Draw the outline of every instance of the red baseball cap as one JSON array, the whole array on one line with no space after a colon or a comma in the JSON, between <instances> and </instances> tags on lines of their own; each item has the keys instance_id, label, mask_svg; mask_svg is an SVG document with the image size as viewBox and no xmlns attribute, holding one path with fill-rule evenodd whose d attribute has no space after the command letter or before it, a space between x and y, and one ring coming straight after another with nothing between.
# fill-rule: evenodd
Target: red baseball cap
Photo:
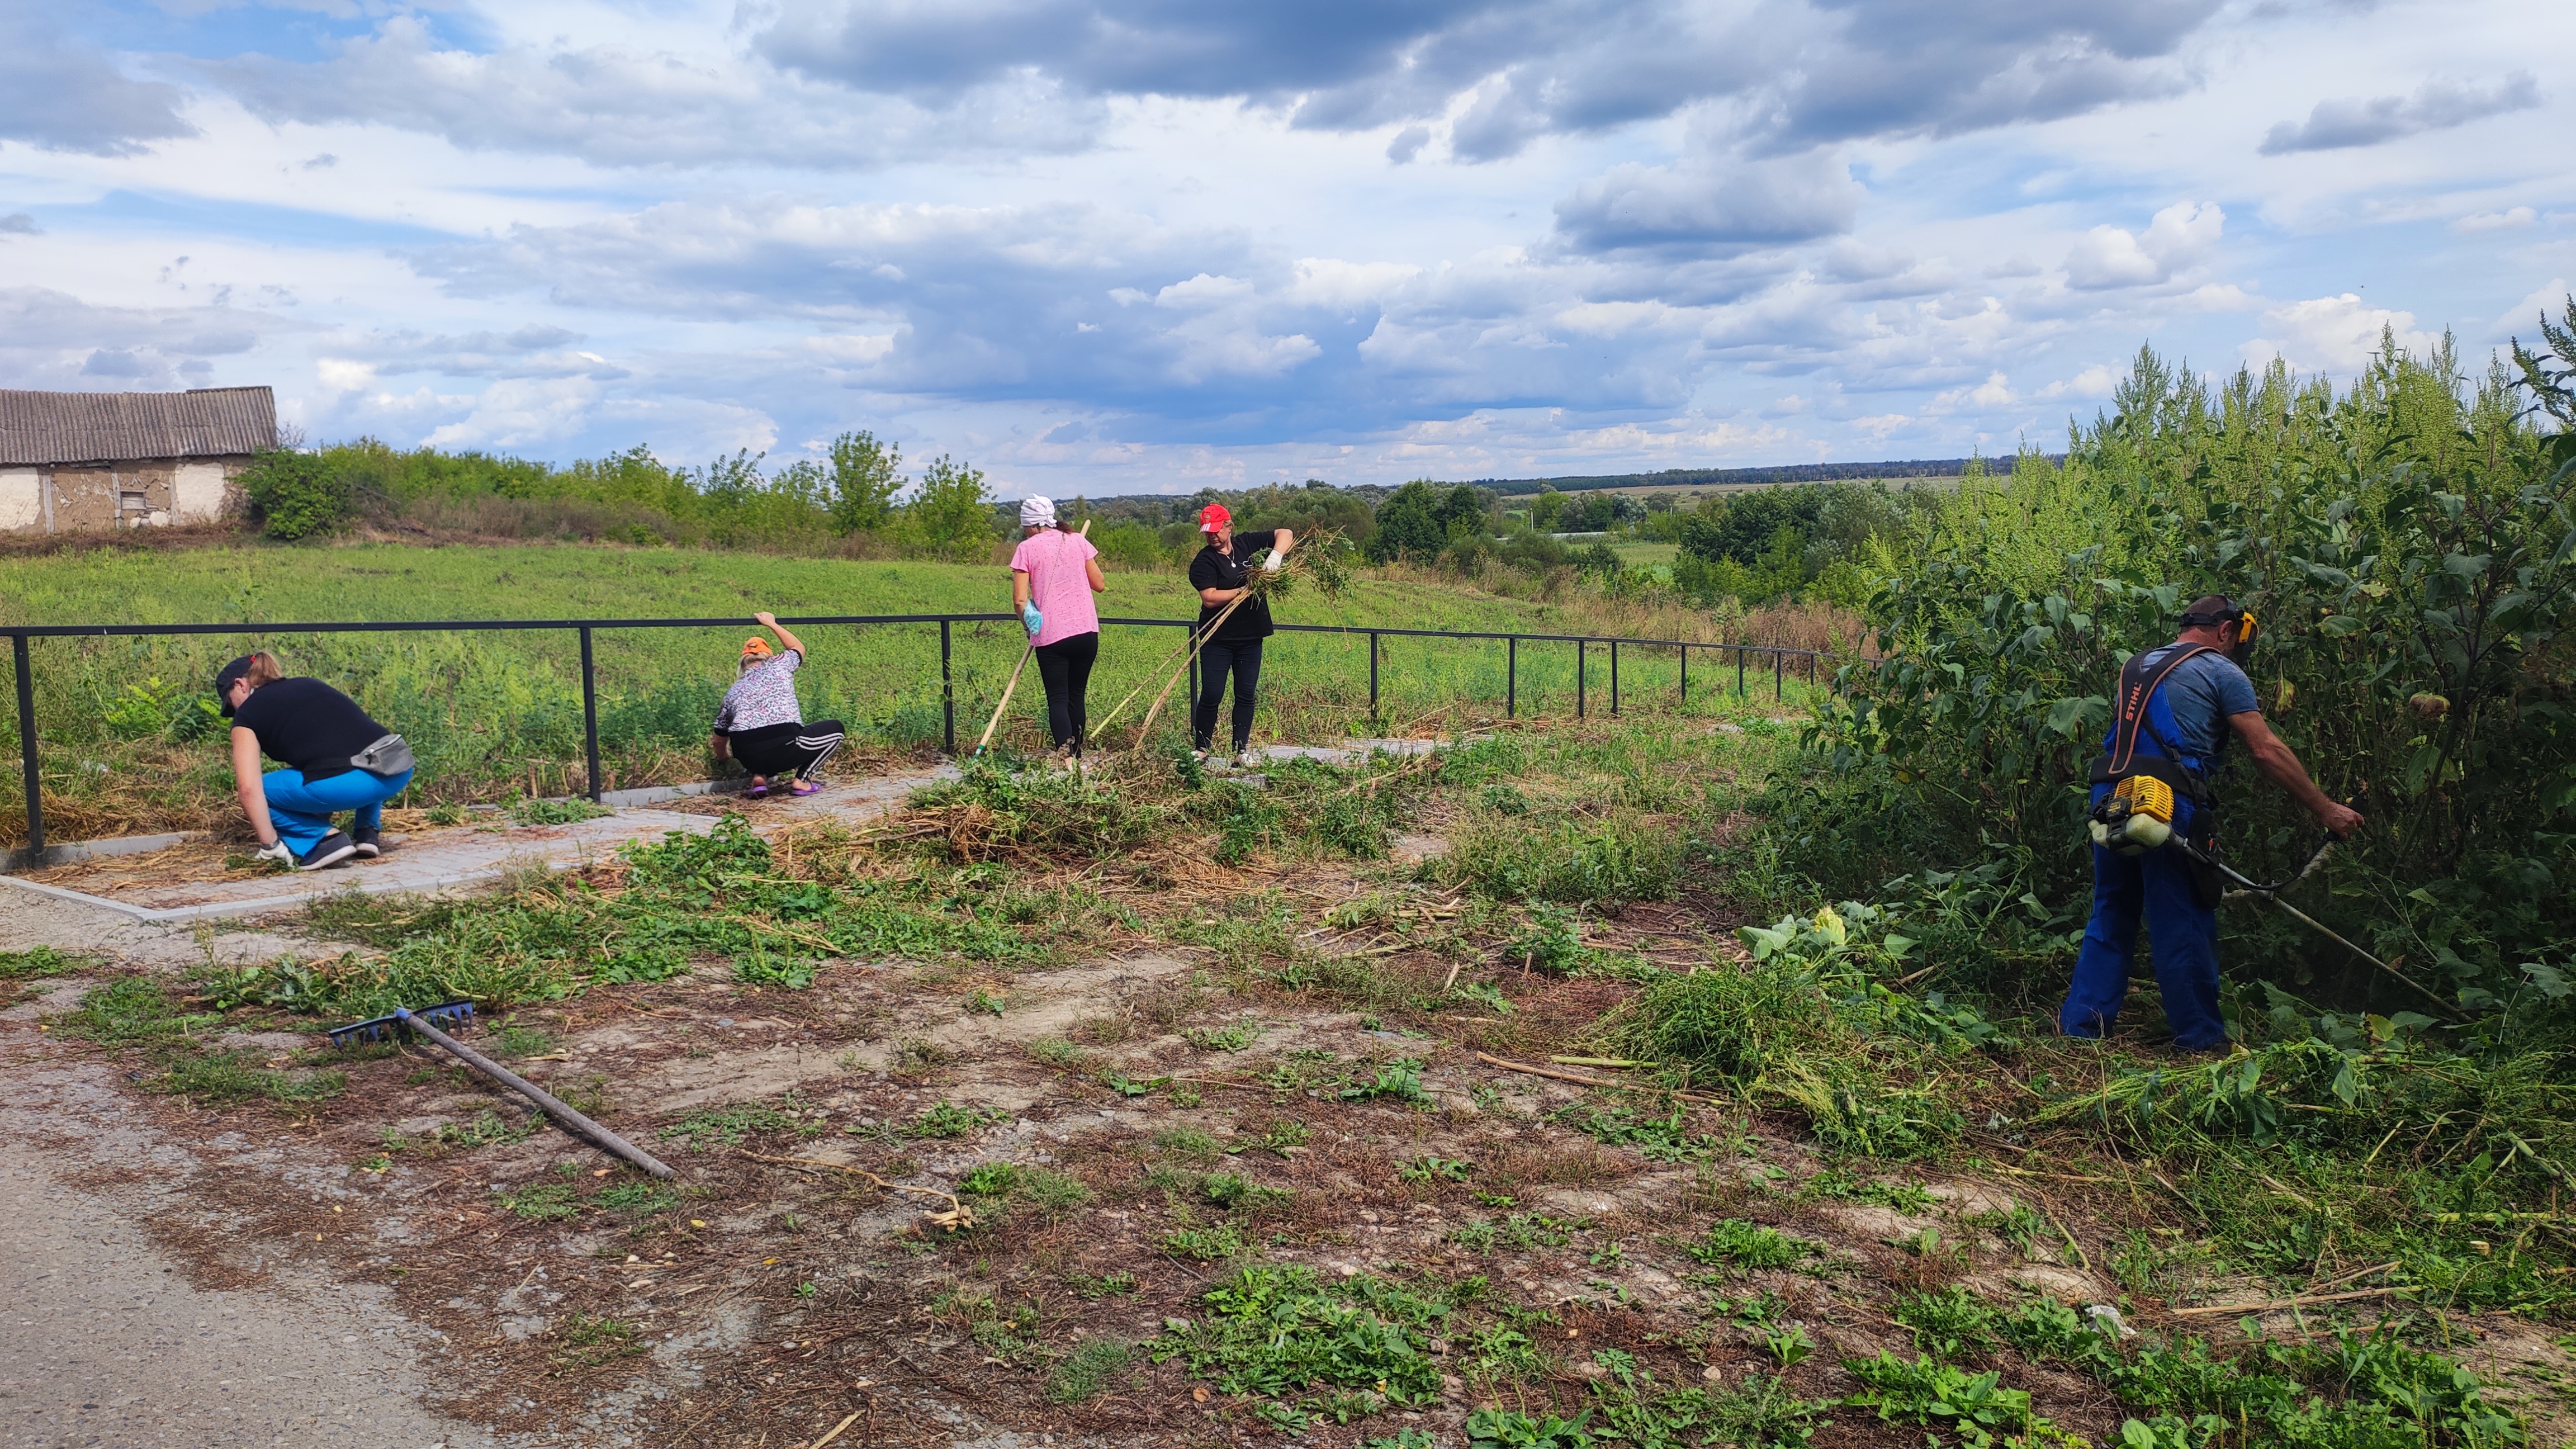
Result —
<instances>
[{"instance_id":1,"label":"red baseball cap","mask_svg":"<svg viewBox=\"0 0 2576 1449\"><path fill-rule=\"evenodd\" d=\"M1231 514L1223 504L1211 503L1201 510L1199 516L1200 530L1205 533L1212 533L1231 525Z\"/></svg>"}]
</instances>

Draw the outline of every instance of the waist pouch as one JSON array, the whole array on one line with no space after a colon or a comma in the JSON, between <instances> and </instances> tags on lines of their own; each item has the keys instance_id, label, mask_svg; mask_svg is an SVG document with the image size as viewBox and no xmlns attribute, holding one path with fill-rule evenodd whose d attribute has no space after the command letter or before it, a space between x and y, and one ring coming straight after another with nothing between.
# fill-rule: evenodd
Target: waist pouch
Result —
<instances>
[{"instance_id":1,"label":"waist pouch","mask_svg":"<svg viewBox=\"0 0 2576 1449\"><path fill-rule=\"evenodd\" d=\"M404 737L390 732L349 758L352 767L388 779L411 772L415 767L414 756Z\"/></svg>"},{"instance_id":2,"label":"waist pouch","mask_svg":"<svg viewBox=\"0 0 2576 1449\"><path fill-rule=\"evenodd\" d=\"M2201 909L2215 911L2222 903L2227 882L2215 865L2220 850L2215 838L2214 811L2204 806L2194 812L2193 827L2189 833L2190 842L2199 855L2187 858L2195 902Z\"/></svg>"}]
</instances>

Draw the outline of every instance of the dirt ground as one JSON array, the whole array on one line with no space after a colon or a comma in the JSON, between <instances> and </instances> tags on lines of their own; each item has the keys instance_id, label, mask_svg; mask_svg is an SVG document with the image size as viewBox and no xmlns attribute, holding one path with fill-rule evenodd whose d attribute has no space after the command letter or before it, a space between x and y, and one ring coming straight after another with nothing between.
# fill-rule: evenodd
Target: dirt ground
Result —
<instances>
[{"instance_id":1,"label":"dirt ground","mask_svg":"<svg viewBox=\"0 0 2576 1449\"><path fill-rule=\"evenodd\" d=\"M1442 843L1425 832L1385 864L1249 868L1199 925L1254 898L1295 902L1310 946L1436 987L1445 973L1494 986L1492 1015L1367 1012L1293 988L1232 989L1192 932L1109 931L1110 949L1066 967L1004 975L900 961L832 960L805 991L746 988L717 966L659 984L606 986L513 1014L518 1068L673 1165L670 1190L555 1129L423 1044L348 1062L347 1091L322 1103L205 1108L140 1089L115 1053L48 1030L102 974L53 980L0 1014L11 1302L0 1349L0 1445L817 1445L916 1446L1190 1445L1279 1441L1255 1400L1133 1348L1205 1315L1231 1246L1340 1280L1476 1286L1485 1296L1432 1343L1444 1366L1438 1400L1308 1427L1302 1443L1336 1449L1420 1428L1451 1444L1469 1408L1493 1401L1495 1354L1519 1354L1524 1380L1578 1394L1624 1352L1667 1385L1725 1385L1775 1371L1802 1397L1837 1400L1854 1386L1837 1361L1907 1344L1877 1305L1891 1283L2118 1302L2097 1235L2128 1211L2041 1167L1887 1173L1893 1207L1812 1190L1825 1165L1792 1127L1710 1104L1679 1103L1681 1154L1578 1130L1565 1115L1618 1067L1556 1063L1629 988L1462 957L1435 929L1458 910L1409 865ZM0 950L48 944L151 970L340 950L280 919L185 932L12 899ZM1677 964L1733 954L1723 908L1689 896L1594 923L1588 939ZM1795 1266L1715 1273L1685 1248L1722 1217L1750 1218L1817 1245ZM2091 1379L2047 1372L2020 1382L2061 1429L2116 1444L2122 1411ZM2528 1325L2496 1323L2469 1361L2483 1373L2559 1374L2565 1358ZM1817 1429L1820 1444L1919 1444L1923 1431L1840 1406ZM2018 1203L2038 1208L2069 1241L2013 1244L1982 1224ZM1370 891L1399 901L1367 925L1331 925L1325 912ZM1005 1162L1037 1189L964 1194L970 1173ZM273 1032L232 1044L285 1053L319 1039Z\"/></svg>"}]
</instances>

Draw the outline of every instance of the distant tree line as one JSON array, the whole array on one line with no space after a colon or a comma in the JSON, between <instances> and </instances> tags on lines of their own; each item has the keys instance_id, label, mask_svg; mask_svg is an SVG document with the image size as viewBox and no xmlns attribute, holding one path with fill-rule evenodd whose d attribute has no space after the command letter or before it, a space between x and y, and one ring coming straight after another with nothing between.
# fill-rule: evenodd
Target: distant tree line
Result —
<instances>
[{"instance_id":1,"label":"distant tree line","mask_svg":"<svg viewBox=\"0 0 2576 1449\"><path fill-rule=\"evenodd\" d=\"M1243 532L1289 527L1306 536L1329 535L1370 563L1418 567L1497 584L1515 576L1559 587L1580 579L1620 593L1664 591L1710 605L1818 598L1854 606L1868 598L1875 547L1895 535L1924 494L1879 482L1812 482L1685 498L1676 492L1508 491L1496 485L1415 480L1394 488L1310 480L1245 489L1057 500L1061 516L1083 523L1109 563L1131 568L1176 568L1203 544L1196 518L1207 503L1224 503ZM907 473L899 447L861 430L837 436L822 457L769 466L764 455L742 449L698 467L666 465L643 447L563 466L475 451L401 450L373 438L268 456L243 481L252 519L272 536L292 540L361 525L392 534L560 539L767 549L864 557L991 561L1017 533L1015 501L995 498L982 471L944 454ZM1673 544L1668 555L1633 545Z\"/></svg>"},{"instance_id":2,"label":"distant tree line","mask_svg":"<svg viewBox=\"0 0 2576 1449\"><path fill-rule=\"evenodd\" d=\"M1648 473L1531 479L1477 479L1473 485L1509 498L1550 491L1564 493L1605 489L1734 487L1847 481L1898 480L1965 477L1971 473L2009 475L2016 465L2013 457L1991 459L1975 458L1891 461L1871 463L1816 463L1730 469L1674 469Z\"/></svg>"}]
</instances>

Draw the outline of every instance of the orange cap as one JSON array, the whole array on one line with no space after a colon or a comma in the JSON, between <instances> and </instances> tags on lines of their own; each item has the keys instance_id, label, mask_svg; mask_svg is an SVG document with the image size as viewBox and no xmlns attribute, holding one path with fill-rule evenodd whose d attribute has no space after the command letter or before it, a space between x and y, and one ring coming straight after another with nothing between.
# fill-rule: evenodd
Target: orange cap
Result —
<instances>
[{"instance_id":1,"label":"orange cap","mask_svg":"<svg viewBox=\"0 0 2576 1449\"><path fill-rule=\"evenodd\" d=\"M755 636L746 640L741 653L744 658L766 658L772 654L771 648L765 639Z\"/></svg>"},{"instance_id":2,"label":"orange cap","mask_svg":"<svg viewBox=\"0 0 2576 1449\"><path fill-rule=\"evenodd\" d=\"M1211 503L1203 508L1199 513L1200 530L1205 533L1213 533L1224 527L1230 526L1231 520L1230 512L1223 504Z\"/></svg>"}]
</instances>

